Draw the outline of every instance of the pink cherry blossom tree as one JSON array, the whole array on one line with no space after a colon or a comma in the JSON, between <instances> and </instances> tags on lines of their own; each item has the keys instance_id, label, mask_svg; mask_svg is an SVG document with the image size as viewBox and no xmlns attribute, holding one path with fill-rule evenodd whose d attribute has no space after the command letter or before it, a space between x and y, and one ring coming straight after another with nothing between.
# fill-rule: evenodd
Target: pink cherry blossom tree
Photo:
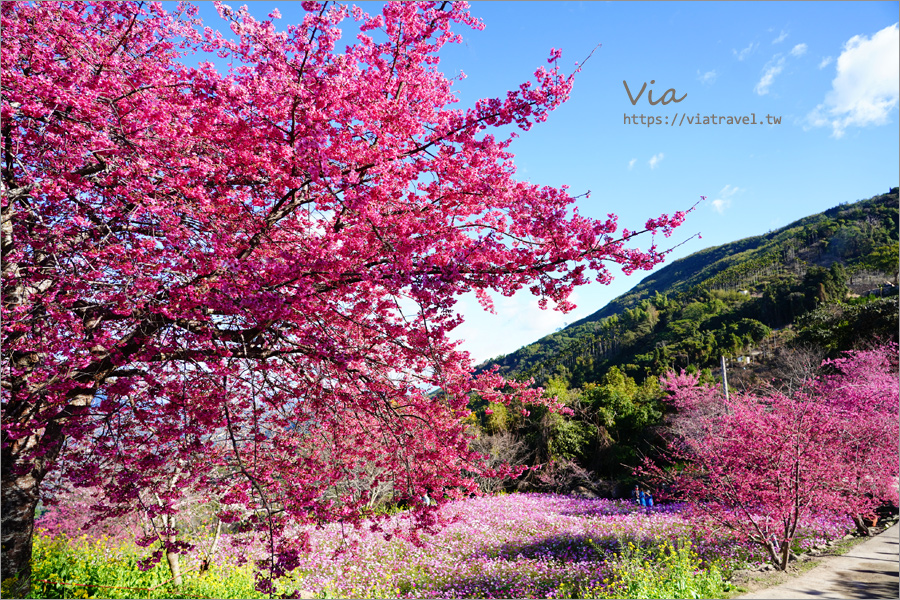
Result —
<instances>
[{"instance_id":1,"label":"pink cherry blossom tree","mask_svg":"<svg viewBox=\"0 0 900 600\"><path fill-rule=\"evenodd\" d=\"M870 350L844 353L840 358L824 361L823 366L826 373L811 382L810 393L826 399L841 418L842 452L840 459L847 469L842 488L845 494L859 498L883 499L898 504L898 469L896 452L898 441L898 346L892 343L875 347ZM868 535L869 531L863 518L871 507L864 503L861 510L850 513L859 531Z\"/></svg>"},{"instance_id":2,"label":"pink cherry blossom tree","mask_svg":"<svg viewBox=\"0 0 900 600\"><path fill-rule=\"evenodd\" d=\"M859 520L884 501L898 502L896 448L898 442L896 345L849 353L843 358L823 364L833 372L813 379L807 386L789 396L773 390L764 395L734 394L727 401L718 387L698 385L696 377L668 375L661 382L672 393L671 402L688 425L674 428L667 455L668 463L680 466L676 469L648 462L641 470L675 497L691 501L697 509L709 515L713 521L733 530L765 549L774 564L783 570L787 568L791 547L801 526L818 515L848 514Z\"/></svg>"},{"instance_id":3,"label":"pink cherry blossom tree","mask_svg":"<svg viewBox=\"0 0 900 600\"><path fill-rule=\"evenodd\" d=\"M2 578L19 577L19 592L27 591L34 511L44 478L55 469L72 485L102 489L97 518L140 507L162 525L154 535L169 561L184 550L175 520L180 496L204 493L221 507L220 517L257 526L270 544L269 574L289 569L304 541L287 535L289 523L339 519L357 524L377 487L413 507L415 530L435 525L432 503L473 491L481 457L469 450L465 426L468 396L476 392L497 403L516 395L540 403L540 393L491 374L473 378L471 361L449 337L462 318L453 310L459 295L472 292L490 309L490 292L509 295L523 288L565 311L574 286L611 280L607 265L615 262L627 273L659 264L666 254L653 243L643 252L630 243L641 232L668 234L684 220L685 211L650 219L640 231L619 229L615 215L598 221L579 215L569 191L517 181L509 147L517 128L526 131L567 99L574 79L560 71L558 50L519 89L457 109L454 85L438 68L441 47L460 39L453 26L482 27L461 2L388 3L379 16L329 3L305 2L302 22L284 28L218 4L233 38L203 26L189 5L169 15L157 4L126 2L11 2L2 4L2 273L3 277ZM190 57L212 53L229 62L227 73L207 61L188 67ZM359 32L342 53L337 46L351 18Z\"/></svg>"}]
</instances>

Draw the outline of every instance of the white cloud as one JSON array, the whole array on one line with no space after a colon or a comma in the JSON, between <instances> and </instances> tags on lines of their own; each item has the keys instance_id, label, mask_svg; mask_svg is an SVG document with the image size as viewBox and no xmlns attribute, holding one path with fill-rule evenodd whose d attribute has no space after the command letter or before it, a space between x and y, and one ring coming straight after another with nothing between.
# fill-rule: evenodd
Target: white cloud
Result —
<instances>
[{"instance_id":1,"label":"white cloud","mask_svg":"<svg viewBox=\"0 0 900 600\"><path fill-rule=\"evenodd\" d=\"M801 43L794 46L790 52L792 56L799 57L805 54L808 48L807 44Z\"/></svg>"},{"instance_id":2,"label":"white cloud","mask_svg":"<svg viewBox=\"0 0 900 600\"><path fill-rule=\"evenodd\" d=\"M486 313L471 293L463 296L455 308L466 320L451 333L451 338L462 341L460 349L469 352L475 364L496 356L512 352L537 340L572 322L582 318L593 311L589 309L578 309L567 314L554 309L555 304L550 301L548 309L540 309L538 300L525 289L511 297L499 296L494 298L497 314ZM576 304L581 300L577 291L573 291L568 300Z\"/></svg>"},{"instance_id":3,"label":"white cloud","mask_svg":"<svg viewBox=\"0 0 900 600\"><path fill-rule=\"evenodd\" d=\"M628 168L629 170L633 169L634 165L636 164L637 160L636 158L632 158L628 163Z\"/></svg>"},{"instance_id":4,"label":"white cloud","mask_svg":"<svg viewBox=\"0 0 900 600\"><path fill-rule=\"evenodd\" d=\"M841 138L847 128L886 124L890 121L889 116L897 106L900 93L900 30L896 23L874 34L871 38L861 35L854 36L844 44L844 49L837 61L837 75L832 82L832 89L827 93L823 103L818 105L807 117L808 123L814 127L831 126L833 138Z\"/></svg>"},{"instance_id":5,"label":"white cloud","mask_svg":"<svg viewBox=\"0 0 900 600\"><path fill-rule=\"evenodd\" d=\"M788 33L786 31L782 30L779 36L773 40L772 39L772 44L777 44L783 41L788 37Z\"/></svg>"},{"instance_id":6,"label":"white cloud","mask_svg":"<svg viewBox=\"0 0 900 600\"><path fill-rule=\"evenodd\" d=\"M776 76L781 73L784 67L785 59L779 54L773 57L765 67L764 73L760 80L755 87L755 92L759 95L766 95Z\"/></svg>"},{"instance_id":7,"label":"white cloud","mask_svg":"<svg viewBox=\"0 0 900 600\"><path fill-rule=\"evenodd\" d=\"M663 160L664 156L662 152L651 157L648 163L651 169L655 169L659 163Z\"/></svg>"},{"instance_id":8,"label":"white cloud","mask_svg":"<svg viewBox=\"0 0 900 600\"><path fill-rule=\"evenodd\" d=\"M717 77L717 74L715 70L712 70L702 74L698 70L698 80L703 84L712 85L710 84L714 83Z\"/></svg>"},{"instance_id":9,"label":"white cloud","mask_svg":"<svg viewBox=\"0 0 900 600\"><path fill-rule=\"evenodd\" d=\"M758 46L758 42L751 42L747 47L739 51L733 49L733 52L739 61L743 61L746 57L753 53Z\"/></svg>"},{"instance_id":10,"label":"white cloud","mask_svg":"<svg viewBox=\"0 0 900 600\"><path fill-rule=\"evenodd\" d=\"M720 214L724 214L725 209L731 206L732 198L735 194L745 191L743 189L729 184L728 184L717 194L717 197L710 203L713 209Z\"/></svg>"},{"instance_id":11,"label":"white cloud","mask_svg":"<svg viewBox=\"0 0 900 600\"><path fill-rule=\"evenodd\" d=\"M818 67L820 70L826 67L834 61L833 57L829 56L828 57L824 57L819 64Z\"/></svg>"}]
</instances>

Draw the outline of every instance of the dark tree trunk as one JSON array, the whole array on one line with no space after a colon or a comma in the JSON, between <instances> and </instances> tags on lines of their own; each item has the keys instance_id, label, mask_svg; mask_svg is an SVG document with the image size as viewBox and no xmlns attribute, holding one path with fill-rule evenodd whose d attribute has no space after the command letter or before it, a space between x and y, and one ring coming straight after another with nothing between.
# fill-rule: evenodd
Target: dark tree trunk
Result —
<instances>
[{"instance_id":1,"label":"dark tree trunk","mask_svg":"<svg viewBox=\"0 0 900 600\"><path fill-rule=\"evenodd\" d=\"M857 528L857 532L861 535L867 537L871 537L872 533L864 519L861 515L852 515L852 519Z\"/></svg>"},{"instance_id":2,"label":"dark tree trunk","mask_svg":"<svg viewBox=\"0 0 900 600\"><path fill-rule=\"evenodd\" d=\"M782 571L786 571L790 560L790 544L787 542L782 542L780 550L781 553L780 558L779 569Z\"/></svg>"},{"instance_id":3,"label":"dark tree trunk","mask_svg":"<svg viewBox=\"0 0 900 600\"><path fill-rule=\"evenodd\" d=\"M15 579L11 592L11 597L24 598L30 593L31 581L31 570L32 538L34 526L34 515L38 500L38 491L39 481L30 474L23 475L11 481L7 480L4 473L2 488L2 538L2 580Z\"/></svg>"},{"instance_id":4,"label":"dark tree trunk","mask_svg":"<svg viewBox=\"0 0 900 600\"><path fill-rule=\"evenodd\" d=\"M11 597L24 598L29 594L31 586L31 569L32 539L34 529L35 511L39 498L39 488L45 472L33 469L23 474L16 474L17 463L14 458L16 447L34 445L34 438L30 440L16 440L24 444L13 444L9 451L5 448L2 453L2 515L0 521L2 534L2 580L15 579L11 592Z\"/></svg>"},{"instance_id":5,"label":"dark tree trunk","mask_svg":"<svg viewBox=\"0 0 900 600\"><path fill-rule=\"evenodd\" d=\"M757 541L767 552L775 568L782 571L786 571L790 556L790 545L787 543L770 540Z\"/></svg>"},{"instance_id":6,"label":"dark tree trunk","mask_svg":"<svg viewBox=\"0 0 900 600\"><path fill-rule=\"evenodd\" d=\"M61 424L57 421L49 424L42 433L11 441L3 435L3 446L0 452L0 498L2 502L0 513L0 526L2 530L2 556L0 560L2 580L15 579L11 592L11 597L26 598L31 588L31 571L32 537L34 532L35 512L40 496L40 485L48 470L58 456L64 441Z\"/></svg>"}]
</instances>

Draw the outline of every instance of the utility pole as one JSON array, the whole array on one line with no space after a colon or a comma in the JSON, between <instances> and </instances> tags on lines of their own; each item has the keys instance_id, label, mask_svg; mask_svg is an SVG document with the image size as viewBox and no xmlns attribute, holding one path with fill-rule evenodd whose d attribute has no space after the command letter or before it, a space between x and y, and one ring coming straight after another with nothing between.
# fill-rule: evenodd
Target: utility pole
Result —
<instances>
[{"instance_id":1,"label":"utility pole","mask_svg":"<svg viewBox=\"0 0 900 600\"><path fill-rule=\"evenodd\" d=\"M726 403L729 399L728 387L726 367L725 358L723 354L721 357L721 364L723 383L725 395Z\"/></svg>"}]
</instances>

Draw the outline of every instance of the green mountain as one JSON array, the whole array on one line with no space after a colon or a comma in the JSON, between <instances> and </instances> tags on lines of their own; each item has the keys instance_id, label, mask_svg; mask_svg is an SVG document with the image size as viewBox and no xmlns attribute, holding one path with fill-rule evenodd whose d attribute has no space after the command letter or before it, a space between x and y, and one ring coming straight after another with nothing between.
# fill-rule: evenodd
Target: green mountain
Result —
<instances>
[{"instance_id":1,"label":"green mountain","mask_svg":"<svg viewBox=\"0 0 900 600\"><path fill-rule=\"evenodd\" d=\"M787 328L789 333L779 334L798 341L818 343L831 352L853 346L859 336L847 330L856 326L858 333L896 337L896 300L870 302L856 297L890 280L897 284L898 188L893 188L887 194L843 205L806 217L775 231L703 250L668 264L590 316L486 365L497 364L505 376L534 377L540 385L555 377L574 387L600 379L612 365L640 380L669 368L703 368L715 365L721 356L738 357L761 344L778 342L772 331Z\"/></svg>"}]
</instances>

